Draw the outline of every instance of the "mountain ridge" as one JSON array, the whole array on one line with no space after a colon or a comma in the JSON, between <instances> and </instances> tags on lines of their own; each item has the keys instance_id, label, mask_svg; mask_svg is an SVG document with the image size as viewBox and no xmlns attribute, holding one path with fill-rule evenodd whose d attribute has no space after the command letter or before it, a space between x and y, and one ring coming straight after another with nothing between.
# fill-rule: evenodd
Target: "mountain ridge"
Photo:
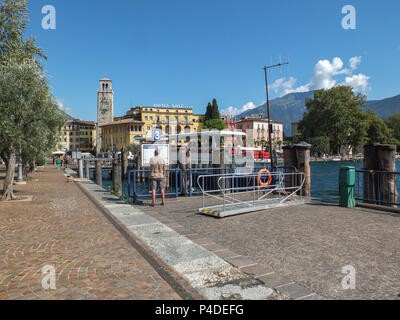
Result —
<instances>
[{"instance_id":1,"label":"mountain ridge","mask_svg":"<svg viewBox=\"0 0 400 320\"><path fill-rule=\"evenodd\" d=\"M284 123L284 131L286 135L291 135L291 123L300 121L307 110L305 103L306 98L312 98L315 91L308 91L310 92L292 93L288 94L282 97L270 100L270 106L271 118L274 120L280 121ZM392 97L379 100L375 100L367 101L367 105L365 109L371 109L376 112L379 117L385 119L392 114L400 113L400 94ZM264 104L250 110L245 111L235 118L239 119L243 117L261 114L265 116L267 115L267 111L266 102Z\"/></svg>"}]
</instances>

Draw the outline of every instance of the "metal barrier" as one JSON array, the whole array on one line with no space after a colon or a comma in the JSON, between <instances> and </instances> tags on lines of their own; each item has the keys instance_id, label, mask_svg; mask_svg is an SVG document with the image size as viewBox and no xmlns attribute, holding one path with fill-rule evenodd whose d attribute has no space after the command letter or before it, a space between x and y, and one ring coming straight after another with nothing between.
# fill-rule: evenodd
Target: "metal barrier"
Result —
<instances>
[{"instance_id":1,"label":"metal barrier","mask_svg":"<svg viewBox=\"0 0 400 320\"><path fill-rule=\"evenodd\" d=\"M217 178L222 174L227 174L231 172L231 168L227 167L228 168L190 168L185 171L185 180L186 184L185 186L186 190L186 194L190 196L197 195L201 195L202 191L197 186L196 182L199 176L211 175L210 177L205 183L204 188L207 190L212 190L216 189L217 183ZM216 177L212 177L213 174Z\"/></svg>"},{"instance_id":2,"label":"metal barrier","mask_svg":"<svg viewBox=\"0 0 400 320\"><path fill-rule=\"evenodd\" d=\"M400 206L400 203L398 195L398 191L400 188L400 179L396 179L400 174L400 172L374 171L372 170L364 170L356 169L355 199L363 202L389 206Z\"/></svg>"},{"instance_id":3,"label":"metal barrier","mask_svg":"<svg viewBox=\"0 0 400 320\"><path fill-rule=\"evenodd\" d=\"M203 207L199 209L201 213L219 218L278 207L301 204L305 202L301 191L305 181L305 174L300 172L284 173L279 171L265 174L243 174L207 175L199 176L197 182L201 191L203 196ZM218 179L216 190L205 190L205 181L213 177ZM211 206L206 206L206 198L209 204L212 199L219 204ZM289 179L298 183L286 186L284 182ZM247 179L248 184L243 186L240 179Z\"/></svg>"},{"instance_id":4,"label":"metal barrier","mask_svg":"<svg viewBox=\"0 0 400 320\"><path fill-rule=\"evenodd\" d=\"M139 199L152 198L151 189L150 169L144 169L142 170L133 170L129 172L128 179L128 197L132 198L133 202ZM168 197L177 197L182 194L182 171L179 169L167 169L167 177L165 180L165 195ZM157 195L160 195L159 190L157 190ZM140 186L138 183L140 180Z\"/></svg>"}]
</instances>

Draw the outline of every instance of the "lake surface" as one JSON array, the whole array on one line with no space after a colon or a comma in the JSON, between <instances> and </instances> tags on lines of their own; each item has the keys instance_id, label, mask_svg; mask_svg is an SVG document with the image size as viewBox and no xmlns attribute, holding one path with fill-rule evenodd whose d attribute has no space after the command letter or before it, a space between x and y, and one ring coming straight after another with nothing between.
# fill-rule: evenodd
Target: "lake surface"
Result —
<instances>
[{"instance_id":1,"label":"lake surface","mask_svg":"<svg viewBox=\"0 0 400 320\"><path fill-rule=\"evenodd\" d=\"M341 161L343 162L311 162L311 191L312 197L326 200L335 201L339 200L339 169L343 166L353 166L357 169L362 169L364 163L362 162ZM112 183L108 171L103 171L103 187L108 190L111 189ZM128 193L128 181L123 181L123 192L126 196ZM397 176L396 183L400 193L400 176ZM396 161L396 170L400 173L400 162ZM93 178L93 172L92 174L92 180Z\"/></svg>"}]
</instances>

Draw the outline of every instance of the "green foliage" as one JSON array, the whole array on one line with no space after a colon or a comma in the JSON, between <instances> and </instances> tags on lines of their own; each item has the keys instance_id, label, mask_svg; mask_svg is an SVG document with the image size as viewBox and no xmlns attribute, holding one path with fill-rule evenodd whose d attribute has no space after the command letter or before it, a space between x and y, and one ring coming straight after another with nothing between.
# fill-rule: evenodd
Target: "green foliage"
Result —
<instances>
[{"instance_id":1,"label":"green foliage","mask_svg":"<svg viewBox=\"0 0 400 320\"><path fill-rule=\"evenodd\" d=\"M220 119L220 115L218 105L216 99L213 99L212 103L211 114L211 119Z\"/></svg>"},{"instance_id":2,"label":"green foliage","mask_svg":"<svg viewBox=\"0 0 400 320\"><path fill-rule=\"evenodd\" d=\"M27 0L3 0L0 9L0 152L3 156L7 153L13 160L17 149L17 155L22 156L23 164L32 163L37 159L43 159L56 144L56 135L60 128L65 122L65 118L58 108L49 88L41 63L38 59L45 57L41 49L35 46L35 38L24 39L28 17L28 12L26 6ZM5 192L2 199L12 198L12 188L13 172L7 171L6 180L4 187ZM20 145L22 149L22 155L18 152ZM11 162L11 169L15 161Z\"/></svg>"},{"instance_id":3,"label":"green foliage","mask_svg":"<svg viewBox=\"0 0 400 320\"><path fill-rule=\"evenodd\" d=\"M299 124L299 130L304 135L303 139L309 140L316 137L328 137L331 152L339 154L341 147L351 147L356 148L360 147L365 143L367 126L365 114L360 107L365 105L365 97L359 94L355 95L351 87L343 86L338 86L328 90L319 90L315 92L314 99L306 99L307 112Z\"/></svg>"},{"instance_id":4,"label":"green foliage","mask_svg":"<svg viewBox=\"0 0 400 320\"><path fill-rule=\"evenodd\" d=\"M377 116L375 112L371 110L367 110L365 114L366 115L365 120L367 124L367 143L389 143L391 131L390 130L386 124L381 118Z\"/></svg>"},{"instance_id":5,"label":"green foliage","mask_svg":"<svg viewBox=\"0 0 400 320\"><path fill-rule=\"evenodd\" d=\"M212 106L210 102L209 101L207 108L205 116L205 121L213 119L212 118Z\"/></svg>"},{"instance_id":6,"label":"green foliage","mask_svg":"<svg viewBox=\"0 0 400 320\"><path fill-rule=\"evenodd\" d=\"M330 142L329 137L325 136L321 136L317 137L311 138L310 143L312 146L311 151L313 154L317 154L320 156L323 154L329 154L330 150Z\"/></svg>"},{"instance_id":7,"label":"green foliage","mask_svg":"<svg viewBox=\"0 0 400 320\"><path fill-rule=\"evenodd\" d=\"M385 122L391 132L391 138L389 139L389 143L397 145L397 149L400 150L400 113L398 113L388 117Z\"/></svg>"},{"instance_id":8,"label":"green foliage","mask_svg":"<svg viewBox=\"0 0 400 320\"><path fill-rule=\"evenodd\" d=\"M220 119L211 119L206 121L204 127L206 129L208 129L213 130L211 129L223 130L227 128L227 125Z\"/></svg>"},{"instance_id":9,"label":"green foliage","mask_svg":"<svg viewBox=\"0 0 400 320\"><path fill-rule=\"evenodd\" d=\"M205 116L205 121L211 120L220 119L219 107L218 106L216 99L213 99L212 103L213 104L209 103L208 104Z\"/></svg>"}]
</instances>

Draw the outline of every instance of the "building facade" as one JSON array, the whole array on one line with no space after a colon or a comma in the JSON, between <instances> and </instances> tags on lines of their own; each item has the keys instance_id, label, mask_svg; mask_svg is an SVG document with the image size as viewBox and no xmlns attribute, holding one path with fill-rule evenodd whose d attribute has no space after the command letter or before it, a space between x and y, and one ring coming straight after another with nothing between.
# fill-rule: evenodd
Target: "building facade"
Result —
<instances>
[{"instance_id":1,"label":"building facade","mask_svg":"<svg viewBox=\"0 0 400 320\"><path fill-rule=\"evenodd\" d=\"M237 126L242 132L246 133L250 132L254 142L255 146L260 146L264 143L269 141L268 126L268 119L260 116L261 117L247 117L242 119L238 121ZM275 120L271 120L272 132L272 141L273 147L280 149L283 143L283 123Z\"/></svg>"},{"instance_id":2,"label":"building facade","mask_svg":"<svg viewBox=\"0 0 400 320\"><path fill-rule=\"evenodd\" d=\"M187 133L200 132L204 125L204 115L200 115L194 114L191 108L152 107L139 106L130 109L125 116L119 117L115 117L113 122L108 123L101 125L102 131L101 137L103 142L102 147L103 151L125 148L130 144L138 143L137 138L151 138L154 129L160 129L163 135L187 132Z\"/></svg>"},{"instance_id":3,"label":"building facade","mask_svg":"<svg viewBox=\"0 0 400 320\"><path fill-rule=\"evenodd\" d=\"M66 123L61 128L57 138L58 140L57 144L56 151L63 152L74 151L78 150L84 152L93 152L96 148L96 122L84 121L77 119L68 119Z\"/></svg>"}]
</instances>

